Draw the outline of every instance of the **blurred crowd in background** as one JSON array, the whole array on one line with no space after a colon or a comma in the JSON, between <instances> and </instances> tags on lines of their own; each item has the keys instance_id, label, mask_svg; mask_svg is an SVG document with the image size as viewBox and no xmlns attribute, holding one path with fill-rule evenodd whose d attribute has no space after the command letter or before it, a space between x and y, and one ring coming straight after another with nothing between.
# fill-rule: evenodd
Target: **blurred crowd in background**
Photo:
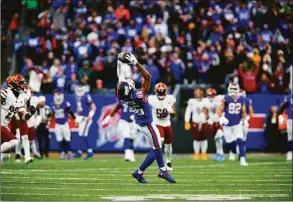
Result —
<instances>
[{"instance_id":1,"label":"blurred crowd in background","mask_svg":"<svg viewBox=\"0 0 293 202\"><path fill-rule=\"evenodd\" d=\"M239 82L240 86L248 93L273 93L280 94L288 91L289 77L289 70L292 66L292 39L293 35L292 20L292 1L280 0L261 1L239 0L211 0L161 1L135 0L131 1L75 0L16 0L11 7L11 0L2 0L2 20L1 33L2 53L7 46L12 46L15 71L20 73L26 77L35 92L50 93L57 90L72 93L77 84L82 84L92 93L98 93L110 88L114 88L117 82L116 73L116 57L119 52L126 51L134 53L138 59L152 73L152 86L159 81L164 82L171 87L178 83L206 83L218 85L232 81ZM134 81L140 81L141 77L136 68L132 68ZM11 43L7 43L10 36Z\"/></svg>"}]
</instances>

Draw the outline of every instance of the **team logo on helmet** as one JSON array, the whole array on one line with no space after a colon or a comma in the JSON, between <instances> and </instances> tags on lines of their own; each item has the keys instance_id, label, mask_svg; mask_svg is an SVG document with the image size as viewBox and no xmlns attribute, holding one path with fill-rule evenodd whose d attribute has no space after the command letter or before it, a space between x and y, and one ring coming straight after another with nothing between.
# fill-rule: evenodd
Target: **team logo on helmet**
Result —
<instances>
[{"instance_id":1,"label":"team logo on helmet","mask_svg":"<svg viewBox=\"0 0 293 202\"><path fill-rule=\"evenodd\" d=\"M126 98L128 98L132 95L131 94L135 89L135 85L134 81L130 79L126 79L125 81L120 82L117 86L116 90L116 94L117 98L122 99L122 100Z\"/></svg>"},{"instance_id":2,"label":"team logo on helmet","mask_svg":"<svg viewBox=\"0 0 293 202\"><path fill-rule=\"evenodd\" d=\"M14 75L10 75L6 80L7 86L18 92L23 92L27 89L27 85L25 80L24 77L19 74L12 74Z\"/></svg>"},{"instance_id":3,"label":"team logo on helmet","mask_svg":"<svg viewBox=\"0 0 293 202\"><path fill-rule=\"evenodd\" d=\"M167 85L161 82L157 84L156 84L155 88L155 92L158 98L158 99L162 100L166 97L167 93Z\"/></svg>"}]
</instances>

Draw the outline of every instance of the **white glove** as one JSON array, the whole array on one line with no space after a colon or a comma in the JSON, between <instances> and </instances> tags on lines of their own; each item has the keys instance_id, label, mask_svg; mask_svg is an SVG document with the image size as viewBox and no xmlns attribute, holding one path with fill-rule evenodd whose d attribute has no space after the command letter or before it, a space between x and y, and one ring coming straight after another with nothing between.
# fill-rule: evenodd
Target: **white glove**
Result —
<instances>
[{"instance_id":1,"label":"white glove","mask_svg":"<svg viewBox=\"0 0 293 202\"><path fill-rule=\"evenodd\" d=\"M249 127L249 123L247 119L246 118L243 122L243 125L247 127Z\"/></svg>"},{"instance_id":2,"label":"white glove","mask_svg":"<svg viewBox=\"0 0 293 202\"><path fill-rule=\"evenodd\" d=\"M213 121L210 117L207 121L207 122L209 125L213 125L214 122Z\"/></svg>"},{"instance_id":3,"label":"white glove","mask_svg":"<svg viewBox=\"0 0 293 202\"><path fill-rule=\"evenodd\" d=\"M129 62L127 63L130 64L136 65L138 62L136 58L133 54L129 53L127 53L125 57Z\"/></svg>"},{"instance_id":4,"label":"white glove","mask_svg":"<svg viewBox=\"0 0 293 202\"><path fill-rule=\"evenodd\" d=\"M108 124L112 117L109 115L108 115L102 120L101 125L104 126Z\"/></svg>"},{"instance_id":5,"label":"white glove","mask_svg":"<svg viewBox=\"0 0 293 202\"><path fill-rule=\"evenodd\" d=\"M230 122L229 121L225 116L221 116L219 120L219 123L222 125L226 125Z\"/></svg>"},{"instance_id":6,"label":"white glove","mask_svg":"<svg viewBox=\"0 0 293 202\"><path fill-rule=\"evenodd\" d=\"M135 121L135 116L132 114L130 117L130 119L131 121Z\"/></svg>"}]
</instances>

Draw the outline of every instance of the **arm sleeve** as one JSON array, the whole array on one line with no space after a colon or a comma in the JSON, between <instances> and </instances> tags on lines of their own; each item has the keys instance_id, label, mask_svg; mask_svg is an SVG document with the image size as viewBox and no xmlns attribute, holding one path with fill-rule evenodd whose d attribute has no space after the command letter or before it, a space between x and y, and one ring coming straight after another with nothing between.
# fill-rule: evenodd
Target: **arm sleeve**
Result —
<instances>
[{"instance_id":1,"label":"arm sleeve","mask_svg":"<svg viewBox=\"0 0 293 202\"><path fill-rule=\"evenodd\" d=\"M122 66L122 62L118 60L117 61L117 75L119 82L124 81L125 81L124 71L123 70Z\"/></svg>"},{"instance_id":2,"label":"arm sleeve","mask_svg":"<svg viewBox=\"0 0 293 202\"><path fill-rule=\"evenodd\" d=\"M191 104L190 100L189 99L188 103L185 113L185 122L190 122L191 114L192 113Z\"/></svg>"}]
</instances>

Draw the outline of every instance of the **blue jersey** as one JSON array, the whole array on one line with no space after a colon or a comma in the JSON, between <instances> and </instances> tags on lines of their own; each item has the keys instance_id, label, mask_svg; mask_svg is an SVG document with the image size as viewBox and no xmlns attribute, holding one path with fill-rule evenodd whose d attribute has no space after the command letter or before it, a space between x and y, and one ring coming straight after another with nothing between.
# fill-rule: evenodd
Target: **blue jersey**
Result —
<instances>
[{"instance_id":1,"label":"blue jersey","mask_svg":"<svg viewBox=\"0 0 293 202\"><path fill-rule=\"evenodd\" d=\"M152 117L151 107L148 102L146 97L140 89L137 89L133 91L131 95L131 98L127 100L121 100L122 104L123 104L127 105L130 109L129 110L134 113L136 125L137 124L141 126L145 126L152 123L153 120Z\"/></svg>"},{"instance_id":2,"label":"blue jersey","mask_svg":"<svg viewBox=\"0 0 293 202\"><path fill-rule=\"evenodd\" d=\"M128 121L126 122L130 122L132 121L130 117L132 117L130 116L134 114L129 110L131 110L127 105L123 104L122 106L121 117L119 117L123 120Z\"/></svg>"},{"instance_id":3,"label":"blue jersey","mask_svg":"<svg viewBox=\"0 0 293 202\"><path fill-rule=\"evenodd\" d=\"M292 99L292 95L289 95L285 97L284 102L287 102L288 104L287 109L288 119L292 119L292 115L293 111L291 110L293 110L292 106L293 102Z\"/></svg>"},{"instance_id":4,"label":"blue jersey","mask_svg":"<svg viewBox=\"0 0 293 202\"><path fill-rule=\"evenodd\" d=\"M245 97L245 110L247 115L249 112L249 106L252 106L252 100L249 98Z\"/></svg>"},{"instance_id":5,"label":"blue jersey","mask_svg":"<svg viewBox=\"0 0 293 202\"><path fill-rule=\"evenodd\" d=\"M81 116L86 116L86 117L88 116L91 109L92 99L90 95L86 93L86 94L80 97L78 95L76 98L78 103L79 101L81 104L81 106L82 110L77 114Z\"/></svg>"},{"instance_id":6,"label":"blue jersey","mask_svg":"<svg viewBox=\"0 0 293 202\"><path fill-rule=\"evenodd\" d=\"M243 104L245 104L245 98L241 96L235 99L234 99L230 96L226 95L224 98L225 104L225 116L229 121L228 126L232 126L240 124L241 118L242 118L241 111Z\"/></svg>"},{"instance_id":7,"label":"blue jersey","mask_svg":"<svg viewBox=\"0 0 293 202\"><path fill-rule=\"evenodd\" d=\"M63 124L67 123L68 119L68 113L70 110L70 103L68 102L64 102L60 105L55 105L57 104L52 105L52 109L54 113L57 125L58 124Z\"/></svg>"}]
</instances>

